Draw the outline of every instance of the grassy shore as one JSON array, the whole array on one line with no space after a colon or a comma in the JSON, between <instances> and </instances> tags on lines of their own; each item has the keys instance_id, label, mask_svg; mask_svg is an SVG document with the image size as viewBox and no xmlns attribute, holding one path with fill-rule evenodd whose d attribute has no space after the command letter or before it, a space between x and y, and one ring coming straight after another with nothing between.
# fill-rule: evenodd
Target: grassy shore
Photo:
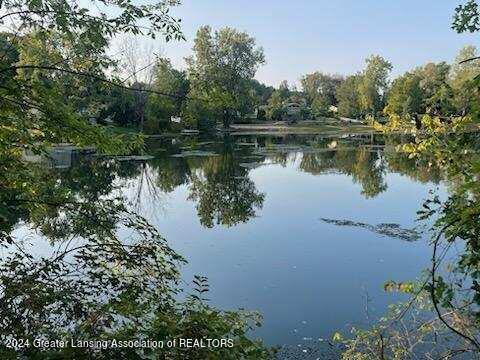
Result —
<instances>
[{"instance_id":1,"label":"grassy shore","mask_svg":"<svg viewBox=\"0 0 480 360\"><path fill-rule=\"evenodd\" d=\"M233 133L245 134L254 133L285 133L302 134L335 133L359 133L375 131L373 127L362 123L349 123L351 122L330 118L303 121L293 124L289 124L284 121L246 124L234 124L230 126Z\"/></svg>"}]
</instances>

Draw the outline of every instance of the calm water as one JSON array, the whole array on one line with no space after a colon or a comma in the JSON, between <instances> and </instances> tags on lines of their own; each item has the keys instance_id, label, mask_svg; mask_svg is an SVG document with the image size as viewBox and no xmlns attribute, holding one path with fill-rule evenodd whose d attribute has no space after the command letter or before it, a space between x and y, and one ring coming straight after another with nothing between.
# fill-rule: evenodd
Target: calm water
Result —
<instances>
[{"instance_id":1,"label":"calm water","mask_svg":"<svg viewBox=\"0 0 480 360\"><path fill-rule=\"evenodd\" d=\"M207 296L212 304L224 309L246 309L259 311L264 317L263 326L253 333L271 345L286 345L299 350L320 343L319 339L330 339L335 331L346 333L352 325L367 325L383 314L388 304L403 299L400 294L384 291L383 285L387 280L404 281L415 279L429 263L431 251L424 235L417 238L407 231L415 228L421 235L423 228L415 220L417 211L432 189L442 188L440 172L428 164L421 164L393 150L400 139L384 139L376 135L332 137L312 136L219 136L214 139L183 138L155 140L148 144L148 152L154 158L118 161L69 159L73 165L60 170L77 189L89 188L92 193L108 193L109 184L118 184L133 206L157 226L173 248L186 258L188 264L182 268L183 280L189 285L195 274L208 276L211 289ZM378 225L382 223L389 223L386 235ZM89 180L90 171L95 171L95 183Z\"/></svg>"},{"instance_id":2,"label":"calm water","mask_svg":"<svg viewBox=\"0 0 480 360\"><path fill-rule=\"evenodd\" d=\"M138 173L123 183L125 193L135 204L160 230L174 248L189 261L183 270L183 279L189 283L196 273L209 277L211 303L225 309L245 308L258 311L264 315L264 325L254 334L270 344L303 345L319 339L329 339L336 330L348 332L349 326L367 324L385 311L388 304L401 299L400 295L385 292L382 285L389 280L403 281L415 279L428 264L431 254L426 240L422 238L415 241L380 234L364 226L339 226L320 219L346 220L374 226L380 223L394 223L404 229L421 228L415 221L416 212L431 189L438 188L439 176L434 168L424 167L393 151L394 145L374 136L334 138L285 136L247 136L221 139L211 142L168 140L151 144L150 150L157 157L145 163L136 163Z\"/></svg>"}]
</instances>

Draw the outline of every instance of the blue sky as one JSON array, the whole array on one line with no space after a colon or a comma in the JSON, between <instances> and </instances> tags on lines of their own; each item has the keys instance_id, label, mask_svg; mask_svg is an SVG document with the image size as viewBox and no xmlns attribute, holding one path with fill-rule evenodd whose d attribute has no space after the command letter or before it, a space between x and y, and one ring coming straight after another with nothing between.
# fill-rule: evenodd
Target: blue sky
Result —
<instances>
[{"instance_id":1,"label":"blue sky","mask_svg":"<svg viewBox=\"0 0 480 360\"><path fill-rule=\"evenodd\" d=\"M460 48L468 44L479 45L480 34L456 34L450 27L453 10L462 1L454 0L292 0L287 1L281 0L183 0L182 4L171 12L182 19L184 33L188 41L181 43L173 43L163 46L165 54L177 67L184 67L183 58L191 53L192 42L199 26L209 24L213 29L229 26L245 31L256 38L258 44L264 48L267 62L259 71L256 78L275 87L284 79L294 84L303 74L318 70L323 72L347 74L361 69L365 58L371 54L379 54L391 61L394 67L393 77L413 67L432 61L451 61Z\"/></svg>"}]
</instances>

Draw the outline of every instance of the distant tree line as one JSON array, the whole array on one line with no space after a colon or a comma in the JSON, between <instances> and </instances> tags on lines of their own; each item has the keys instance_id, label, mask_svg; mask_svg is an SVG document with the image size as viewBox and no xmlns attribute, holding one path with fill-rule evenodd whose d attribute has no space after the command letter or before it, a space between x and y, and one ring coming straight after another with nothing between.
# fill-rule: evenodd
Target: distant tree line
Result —
<instances>
[{"instance_id":1,"label":"distant tree line","mask_svg":"<svg viewBox=\"0 0 480 360\"><path fill-rule=\"evenodd\" d=\"M63 78L61 91L78 112L98 123L136 129L147 134L156 134L184 129L210 130L220 126L227 128L233 123L257 121L278 121L288 119L288 106L296 106L299 119L320 119L327 117L340 117L364 119L370 116L379 119L395 116L421 126L419 119L425 114L445 118L464 115L478 102L478 91L471 81L480 73L480 60L476 59L478 50L472 45L462 49L453 63L429 63L411 70L391 81L390 76L393 64L379 55L368 56L363 70L347 76L323 73L318 71L301 76L300 90L284 81L276 88L261 83L254 78L258 69L265 61L263 49L256 45L255 39L246 33L227 27L214 31L208 26L203 26L197 31L192 55L186 58L186 70L177 70L167 58L156 55L148 66L149 80L138 79L134 70L126 80L113 79L111 84L99 81L91 77L83 78L80 83L76 74L58 73L56 79ZM43 58L61 58L62 38L54 32L50 33L48 39L34 32L13 43L13 34L3 33L0 37L0 46L7 50L5 59L12 63L20 61L39 61ZM99 65L94 70L87 60L84 65L89 72L105 78L101 62L95 59ZM131 50L132 57L142 57Z\"/></svg>"}]
</instances>

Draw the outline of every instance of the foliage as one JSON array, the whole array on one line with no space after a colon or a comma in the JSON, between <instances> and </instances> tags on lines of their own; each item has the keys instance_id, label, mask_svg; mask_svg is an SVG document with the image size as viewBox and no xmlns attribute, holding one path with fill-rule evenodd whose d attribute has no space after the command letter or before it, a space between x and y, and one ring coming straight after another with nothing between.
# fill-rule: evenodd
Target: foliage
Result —
<instances>
[{"instance_id":1,"label":"foliage","mask_svg":"<svg viewBox=\"0 0 480 360\"><path fill-rule=\"evenodd\" d=\"M366 67L361 75L359 85L358 83L359 101L360 109L363 115L371 115L375 116L379 111L383 110L384 104L384 99L388 84L388 75L392 68L391 63L387 61L380 56L376 55L373 55L366 59Z\"/></svg>"},{"instance_id":2,"label":"foliage","mask_svg":"<svg viewBox=\"0 0 480 360\"><path fill-rule=\"evenodd\" d=\"M339 87L337 92L338 106L338 111L340 115L353 118L365 117L368 115L375 116L383 109L388 85L388 75L392 68L391 63L377 55L373 55L365 60L366 66L363 71L347 77L343 83Z\"/></svg>"},{"instance_id":3,"label":"foliage","mask_svg":"<svg viewBox=\"0 0 480 360\"><path fill-rule=\"evenodd\" d=\"M205 110L201 114L208 114L216 119L222 119L224 127L228 127L237 114L244 115L253 111L253 105L250 94L252 80L259 66L264 63L263 48L256 47L255 40L247 34L228 27L213 32L209 26L204 26L198 30L194 44L194 55L187 58L188 72L188 77L191 85L189 97L200 100L192 100L198 104L194 107L204 106ZM199 119L195 113L189 112L189 116Z\"/></svg>"},{"instance_id":4,"label":"foliage","mask_svg":"<svg viewBox=\"0 0 480 360\"><path fill-rule=\"evenodd\" d=\"M431 314L432 307L428 292L420 289L421 281L416 284L405 287L406 291L400 287L399 291L409 293L413 298L409 302L390 305L388 313L384 316L373 326L367 329L363 329L355 327L351 329L352 338L345 338L339 334L336 340L343 344L346 348L342 354L342 359L367 360L425 358L449 358L465 353L473 355L470 351L454 347L460 345L456 341L451 339L451 333L438 318ZM449 314L449 318L454 319L456 314ZM455 319L459 323L463 320L459 317Z\"/></svg>"},{"instance_id":5,"label":"foliage","mask_svg":"<svg viewBox=\"0 0 480 360\"><path fill-rule=\"evenodd\" d=\"M278 121L286 120L289 122L295 122L299 119L310 119L312 115L312 108L307 103L304 92L297 91L295 87L290 88L288 82L283 80L277 89L275 89L269 99L265 108L267 120ZM294 113L290 113L288 107L290 104L294 104L299 109Z\"/></svg>"},{"instance_id":6,"label":"foliage","mask_svg":"<svg viewBox=\"0 0 480 360\"><path fill-rule=\"evenodd\" d=\"M321 96L319 96L314 99L311 105L311 109L315 117L321 117L330 116L331 112L330 107L333 106L328 99L328 98Z\"/></svg>"},{"instance_id":7,"label":"foliage","mask_svg":"<svg viewBox=\"0 0 480 360\"><path fill-rule=\"evenodd\" d=\"M405 74L394 80L392 87L388 93L387 102L384 112L391 117L396 115L408 122L415 121L417 128L421 128L420 117L424 114L428 114L432 116L449 116L454 114L454 105L453 103L454 93L449 81L450 66L445 63L434 64L430 63ZM459 89L460 93L464 89Z\"/></svg>"},{"instance_id":8,"label":"foliage","mask_svg":"<svg viewBox=\"0 0 480 360\"><path fill-rule=\"evenodd\" d=\"M330 106L336 106L338 102L337 97L337 90L344 80L342 76L325 74L318 72L313 72L315 73L305 75L301 80L302 89L310 106L312 107L313 113L317 116L327 116L330 112Z\"/></svg>"},{"instance_id":9,"label":"foliage","mask_svg":"<svg viewBox=\"0 0 480 360\"><path fill-rule=\"evenodd\" d=\"M426 113L433 116L448 115L452 114L453 110L453 105L451 102L453 97L453 93L448 82L448 77L450 70L450 66L443 62L438 64L430 63L418 70L422 78L421 85L424 94Z\"/></svg>"},{"instance_id":10,"label":"foliage","mask_svg":"<svg viewBox=\"0 0 480 360\"><path fill-rule=\"evenodd\" d=\"M477 87L474 80L480 76L480 60L469 60L474 59L478 56L476 47L472 46L466 46L460 50L451 68L450 77L450 82L454 95L454 103L457 114L462 115L475 111L474 104L478 103L479 96Z\"/></svg>"},{"instance_id":11,"label":"foliage","mask_svg":"<svg viewBox=\"0 0 480 360\"><path fill-rule=\"evenodd\" d=\"M118 80L105 75L113 63L106 54L106 45L116 35L122 33L147 34L153 37L159 34L167 40L183 38L177 20L169 16L169 8L178 1L136 4L119 0L94 2L99 12L93 11L77 1L2 1L1 21L12 20L11 33L2 34L0 45L0 240L5 255L0 262L0 309L2 320L0 358L19 357L45 359L73 358L106 359L115 358L144 359L152 357L202 359L268 358L269 354L262 344L248 339L245 333L260 320L257 315L243 312L222 312L208 305L199 296L189 295L186 301L179 301L179 267L184 261L149 223L135 212L117 186L116 162L99 157L99 163L81 168L88 183L80 183L78 176L64 177L45 163L27 163L24 157L33 154L49 158L52 146L66 142L81 148L92 146L101 154L127 154L142 150L143 138L112 133L108 128L90 123L91 116L97 118L111 107L122 107L118 120L125 122L133 104L127 92L133 90ZM32 343L34 339L139 340L150 338L165 340L182 337L228 338L233 340L233 348L170 348L166 349L116 348L109 349L24 347L13 350L6 347L6 339L22 338ZM28 234L35 235L35 249L44 244L45 253L34 252L27 239L13 231L20 223ZM134 84L134 106L150 91L141 84ZM108 94L121 97L116 104L108 99Z\"/></svg>"},{"instance_id":12,"label":"foliage","mask_svg":"<svg viewBox=\"0 0 480 360\"><path fill-rule=\"evenodd\" d=\"M272 94L268 101L266 111L266 115L267 119L272 120L282 120L285 114L284 103L288 97L285 97L285 93L279 90L275 90Z\"/></svg>"},{"instance_id":13,"label":"foliage","mask_svg":"<svg viewBox=\"0 0 480 360\"><path fill-rule=\"evenodd\" d=\"M112 87L106 90L105 97L105 106L100 111L98 118L100 122L104 122L109 119L118 125L123 127L134 126L139 126L139 119L137 119L136 107L137 109L136 101L136 97L128 90L116 87Z\"/></svg>"},{"instance_id":14,"label":"foliage","mask_svg":"<svg viewBox=\"0 0 480 360\"><path fill-rule=\"evenodd\" d=\"M154 70L154 81L152 87L156 92L149 95L145 110L146 114L146 119L147 133L157 133L169 127L171 117L180 115L189 89L189 83L186 77L186 73L173 68L169 60L159 58L156 62ZM159 94L169 94L167 96Z\"/></svg>"},{"instance_id":15,"label":"foliage","mask_svg":"<svg viewBox=\"0 0 480 360\"><path fill-rule=\"evenodd\" d=\"M114 1L109 6L116 7L119 11L116 17L101 16L93 15L88 8L82 8L77 2L13 2L7 1L2 3L5 13L1 19L14 19L12 33L8 37L8 49L15 49L18 53L18 61L14 63L2 62L0 72L3 80L0 95L2 103L2 125L11 138L11 142L5 142L9 146L14 143L27 145L40 151L39 147L49 143L62 142L70 142L80 145L95 145L105 150L122 151L122 145L131 142L125 141L125 136L113 136L100 127L90 125L90 118L99 114L101 108L95 99L104 86L115 82L105 78L103 72L111 63L105 53L106 45L115 34L127 31L137 33L145 31L135 23L145 18L150 27L149 34L153 35L157 30L169 38L173 37L177 38L181 37L176 21L168 15L168 4L163 2L153 5L136 6Z\"/></svg>"},{"instance_id":16,"label":"foliage","mask_svg":"<svg viewBox=\"0 0 480 360\"><path fill-rule=\"evenodd\" d=\"M338 113L343 116L351 118L357 118L361 117L361 112L359 102L360 101L359 97L358 88L361 82L361 75L355 74L356 75L347 76L343 84L339 86L337 93L338 105Z\"/></svg>"},{"instance_id":17,"label":"foliage","mask_svg":"<svg viewBox=\"0 0 480 360\"><path fill-rule=\"evenodd\" d=\"M476 32L480 30L480 19L479 8L478 4L476 0L468 0L465 5L460 5L456 8L452 25L453 29L460 33L465 32Z\"/></svg>"},{"instance_id":18,"label":"foliage","mask_svg":"<svg viewBox=\"0 0 480 360\"><path fill-rule=\"evenodd\" d=\"M394 80L391 88L388 94L388 100L387 105L385 108L385 113L390 116L397 115L406 119L417 114L425 113L425 107L423 103L423 92L420 85L421 81L421 77L415 73L407 73Z\"/></svg>"},{"instance_id":19,"label":"foliage","mask_svg":"<svg viewBox=\"0 0 480 360\"><path fill-rule=\"evenodd\" d=\"M261 105L266 105L269 99L274 91L274 87L268 86L262 83L255 79L253 79L250 81L253 100L255 104L257 107Z\"/></svg>"},{"instance_id":20,"label":"foliage","mask_svg":"<svg viewBox=\"0 0 480 360\"><path fill-rule=\"evenodd\" d=\"M475 118L478 111L479 88L476 82L480 72L477 60L465 61L476 57L476 47L468 46L461 50L452 66L443 62L438 64L430 63L406 73L395 80L389 92L385 109L385 113L390 116L390 122L395 121L407 127L410 122L415 121L418 130L422 127L420 119L425 114L438 118L445 122L452 122L456 117L470 115L471 118Z\"/></svg>"}]
</instances>

